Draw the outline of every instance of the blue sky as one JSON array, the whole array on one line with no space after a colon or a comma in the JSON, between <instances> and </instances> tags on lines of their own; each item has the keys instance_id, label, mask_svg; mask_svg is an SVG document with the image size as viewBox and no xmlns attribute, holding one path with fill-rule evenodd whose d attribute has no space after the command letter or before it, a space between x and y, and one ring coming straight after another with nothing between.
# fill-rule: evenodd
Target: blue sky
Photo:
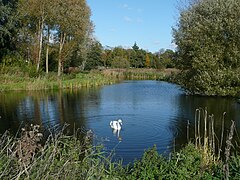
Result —
<instances>
[{"instance_id":1,"label":"blue sky","mask_svg":"<svg viewBox=\"0 0 240 180\"><path fill-rule=\"evenodd\" d=\"M177 3L177 0L87 0L88 4L91 8L92 14L91 20L92 20L95 26L95 37L101 42L103 46L109 46L114 47L119 46L126 47L130 47L136 42L140 48L147 50L151 52L156 52L162 48L167 49L174 49L174 44L172 44L172 27L176 24L177 20L177 11L176 7Z\"/></svg>"}]
</instances>

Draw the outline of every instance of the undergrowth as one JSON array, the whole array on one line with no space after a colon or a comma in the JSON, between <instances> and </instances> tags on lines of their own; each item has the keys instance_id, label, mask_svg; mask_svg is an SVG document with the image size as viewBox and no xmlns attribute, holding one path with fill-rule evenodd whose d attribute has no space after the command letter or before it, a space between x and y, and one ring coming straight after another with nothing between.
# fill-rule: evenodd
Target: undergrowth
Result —
<instances>
[{"instance_id":1,"label":"undergrowth","mask_svg":"<svg viewBox=\"0 0 240 180\"><path fill-rule=\"evenodd\" d=\"M210 150L207 152L203 145L197 145L190 142L178 152L170 153L169 157L165 157L158 153L156 146L146 150L141 159L135 161L125 166L121 165L121 161L113 161L111 156L105 152L101 146L92 146L93 134L91 131L87 131L81 139L76 133L70 136L64 135L63 130L55 134L50 134L43 144L41 140L43 136L38 125L31 125L30 128L23 128L20 136L13 137L7 132L0 137L0 179L130 179L128 180L137 179L240 179L240 154L229 156L228 165L228 174L226 177L226 162L220 158L216 159Z\"/></svg>"}]
</instances>

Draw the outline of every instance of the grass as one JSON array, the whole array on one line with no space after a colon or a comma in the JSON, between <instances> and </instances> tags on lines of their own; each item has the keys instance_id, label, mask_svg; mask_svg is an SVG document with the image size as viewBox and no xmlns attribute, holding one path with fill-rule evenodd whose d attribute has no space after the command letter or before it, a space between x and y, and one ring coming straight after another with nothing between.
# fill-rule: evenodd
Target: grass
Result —
<instances>
[{"instance_id":1,"label":"grass","mask_svg":"<svg viewBox=\"0 0 240 180\"><path fill-rule=\"evenodd\" d=\"M167 80L169 75L170 76L173 73L177 73L177 70L175 69L168 69L162 70L156 69L138 68L132 68L128 69L107 69L103 71L103 75L104 73L105 75L117 78L131 80Z\"/></svg>"},{"instance_id":2,"label":"grass","mask_svg":"<svg viewBox=\"0 0 240 180\"><path fill-rule=\"evenodd\" d=\"M211 128L213 123L211 119L207 125L206 120L210 117L205 110L197 110L196 112L195 136L194 140L183 147L180 151L176 152L170 153L168 157L163 156L157 152L157 147L155 146L145 151L141 159L135 161L125 166L121 165L121 161L116 162L112 161L112 156L103 151L103 146L92 146L93 135L91 131L87 131L80 139L80 131L75 131L74 135L68 136L64 134L62 129L55 134L50 133L43 144L42 141L43 135L40 131L40 127L37 125L22 129L20 136L11 137L7 132L0 137L0 179L112 179L125 179L129 180L136 179L240 179L240 154L230 154L231 147L227 145L224 153L226 157L222 158L213 152L213 139L209 136L213 137L214 132ZM231 144L235 124L233 122L226 139L226 144ZM201 125L203 125L203 132L202 130Z\"/></svg>"},{"instance_id":3,"label":"grass","mask_svg":"<svg viewBox=\"0 0 240 180\"><path fill-rule=\"evenodd\" d=\"M1 75L0 84L0 91L17 90L37 90L58 89L71 89L84 87L101 86L99 85L111 84L116 83L117 79L109 77L104 76L103 74L92 72L88 73L82 73L70 75L65 75L60 78L57 78L56 74L46 75L40 76L36 78L12 75L7 74Z\"/></svg>"},{"instance_id":4,"label":"grass","mask_svg":"<svg viewBox=\"0 0 240 180\"><path fill-rule=\"evenodd\" d=\"M0 91L19 90L37 90L60 89L72 89L84 87L90 87L116 83L122 80L141 80L145 79L152 80L167 80L169 75L177 70L162 70L162 71L154 69L108 69L101 71L95 70L88 72L84 72L68 74L64 74L60 77L57 77L57 74L52 72L48 74L42 73L38 74L34 73L29 73L29 70L23 71L19 68L15 67L9 68L3 66L0 70L1 77L0 82Z\"/></svg>"}]
</instances>

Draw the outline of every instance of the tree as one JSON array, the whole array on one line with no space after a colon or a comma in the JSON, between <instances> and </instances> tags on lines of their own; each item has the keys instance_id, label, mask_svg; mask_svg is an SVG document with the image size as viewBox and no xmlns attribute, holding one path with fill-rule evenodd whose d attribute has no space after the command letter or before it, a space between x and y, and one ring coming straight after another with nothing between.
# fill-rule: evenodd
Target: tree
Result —
<instances>
[{"instance_id":1,"label":"tree","mask_svg":"<svg viewBox=\"0 0 240 180\"><path fill-rule=\"evenodd\" d=\"M103 63L102 56L103 48L101 44L101 43L96 41L95 43L94 41L90 47L90 50L87 55L86 69L88 70L99 67L99 66L103 66L104 65Z\"/></svg>"},{"instance_id":2,"label":"tree","mask_svg":"<svg viewBox=\"0 0 240 180\"><path fill-rule=\"evenodd\" d=\"M138 51L139 49L139 48L136 42L135 42L133 46L132 45L132 49L135 51Z\"/></svg>"},{"instance_id":3,"label":"tree","mask_svg":"<svg viewBox=\"0 0 240 180\"><path fill-rule=\"evenodd\" d=\"M160 61L161 67L164 68L173 68L175 65L175 52L173 50L167 49L165 50L160 50L159 55L158 54Z\"/></svg>"},{"instance_id":4,"label":"tree","mask_svg":"<svg viewBox=\"0 0 240 180\"><path fill-rule=\"evenodd\" d=\"M145 65L148 69L151 65L151 63L148 53L146 53L146 60Z\"/></svg>"},{"instance_id":5,"label":"tree","mask_svg":"<svg viewBox=\"0 0 240 180\"><path fill-rule=\"evenodd\" d=\"M240 84L240 76L238 67L240 62L240 20L240 1L236 0L201 0L197 1L191 1L188 7L180 12L180 17L177 26L174 30L174 38L177 45L178 63L184 71L182 75L185 79L182 80L183 85L189 89L193 93L197 93L211 95L238 95L237 90Z\"/></svg>"},{"instance_id":6,"label":"tree","mask_svg":"<svg viewBox=\"0 0 240 180\"><path fill-rule=\"evenodd\" d=\"M37 71L39 71L41 59L43 42L43 33L45 21L47 16L50 11L49 6L50 2L49 4L47 0L19 0L19 11L22 16L22 18L27 18L26 26L30 26L32 25L36 27L36 30L34 31L36 39L37 39L37 54L35 62L36 62L37 67Z\"/></svg>"},{"instance_id":7,"label":"tree","mask_svg":"<svg viewBox=\"0 0 240 180\"><path fill-rule=\"evenodd\" d=\"M15 12L16 12L16 5L17 1L8 1L0 0L0 50L1 48L0 55L0 63L3 56L16 49L16 38L18 23L18 19Z\"/></svg>"},{"instance_id":8,"label":"tree","mask_svg":"<svg viewBox=\"0 0 240 180\"><path fill-rule=\"evenodd\" d=\"M68 0L56 1L58 0L54 1L55 13L54 11L55 15L53 18L57 26L58 36L59 47L58 68L58 76L60 76L63 69L64 62L67 56L68 56L79 41L86 36L88 28L90 24L90 10L88 6L87 5L85 0Z\"/></svg>"}]
</instances>

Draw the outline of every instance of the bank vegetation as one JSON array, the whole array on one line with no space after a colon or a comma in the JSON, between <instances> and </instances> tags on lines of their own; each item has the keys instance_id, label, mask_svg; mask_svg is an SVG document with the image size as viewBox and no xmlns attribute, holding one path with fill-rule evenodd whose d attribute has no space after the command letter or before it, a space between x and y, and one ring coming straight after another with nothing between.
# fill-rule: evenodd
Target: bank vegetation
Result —
<instances>
[{"instance_id":1,"label":"bank vegetation","mask_svg":"<svg viewBox=\"0 0 240 180\"><path fill-rule=\"evenodd\" d=\"M36 125L26 126L19 131L19 134L12 136L7 132L0 136L0 178L3 179L130 179L225 179L240 179L240 157L239 152L235 151L238 147L232 145L237 143L233 143L236 135L235 129L235 122L233 121L231 127L224 127L224 117L222 121L222 136L217 138L215 132L213 115L208 115L206 110L197 109L195 119L195 128L191 129L188 127L188 134L187 136L189 143L185 145L178 151L174 151L166 156L159 154L156 146L146 150L142 157L124 166L121 161L114 160L114 151L110 153L105 152L103 146L94 146L93 141L94 135L92 131L75 130L73 135L68 135L64 133L64 128L53 131L49 130L46 137L42 132L40 126ZM189 137L189 131L194 132L195 136Z\"/></svg>"}]
</instances>

